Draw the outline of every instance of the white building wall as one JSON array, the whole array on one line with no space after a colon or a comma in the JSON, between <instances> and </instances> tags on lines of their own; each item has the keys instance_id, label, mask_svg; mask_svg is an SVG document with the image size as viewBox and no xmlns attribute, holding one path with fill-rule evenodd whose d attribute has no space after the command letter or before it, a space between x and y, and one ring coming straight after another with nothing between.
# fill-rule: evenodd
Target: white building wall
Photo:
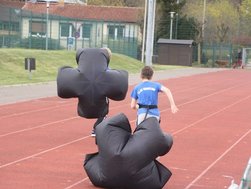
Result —
<instances>
[{"instance_id":1,"label":"white building wall","mask_svg":"<svg viewBox=\"0 0 251 189\"><path fill-rule=\"evenodd\" d=\"M29 20L27 19L23 19L22 22L22 38L28 38L29 36Z\"/></svg>"},{"instance_id":2,"label":"white building wall","mask_svg":"<svg viewBox=\"0 0 251 189\"><path fill-rule=\"evenodd\" d=\"M111 23L99 22L93 22L93 25L91 29L91 37L90 39L86 38L83 38L82 33L82 28L85 23L84 21L79 21L81 22L72 22L73 26L79 28L80 36L77 38L74 36L74 43L71 47L73 50L85 47L107 47L108 45L108 33L109 35L108 27ZM60 37L60 22L62 22L62 20L49 20L48 29L49 38L61 41L59 43L61 47L68 49L69 49L69 46L67 46L67 37ZM140 27L138 25L134 24L117 24L119 25L123 25L125 26L124 33L124 37L127 38L136 38L141 37L140 31ZM28 18L23 18L22 23L22 38L27 38L29 37L30 19ZM34 21L38 19L32 19ZM92 23L90 22L86 21L88 22L86 23ZM141 39L142 38L138 39L140 41ZM116 36L116 32L115 30L115 34ZM45 36L41 36L44 37L45 39Z\"/></svg>"},{"instance_id":3,"label":"white building wall","mask_svg":"<svg viewBox=\"0 0 251 189\"><path fill-rule=\"evenodd\" d=\"M59 26L59 22L57 21L50 21L49 24L48 33L49 31L49 37L53 38L54 39L58 39L59 37L59 33L60 29Z\"/></svg>"}]
</instances>

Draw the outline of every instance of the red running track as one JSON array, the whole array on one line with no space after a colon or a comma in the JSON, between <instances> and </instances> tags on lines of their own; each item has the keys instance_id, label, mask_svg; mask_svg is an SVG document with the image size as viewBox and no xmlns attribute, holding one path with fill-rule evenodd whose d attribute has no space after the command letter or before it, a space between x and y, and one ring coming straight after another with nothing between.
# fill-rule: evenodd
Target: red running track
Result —
<instances>
[{"instance_id":1,"label":"red running track","mask_svg":"<svg viewBox=\"0 0 251 189\"><path fill-rule=\"evenodd\" d=\"M228 188L233 177L239 183L251 153L250 149L251 143L251 72L247 70L229 70L218 72L198 75L160 81L170 88L173 93L176 103L180 110L177 114L171 114L167 98L161 93L160 98L160 107L162 118L161 126L164 131L172 134L174 138L174 145L170 152L158 160L173 171L173 175L164 188L169 189L195 189L206 188L219 189ZM54 97L0 106L0 188L9 189L94 189L83 168L83 162L85 154L98 151L93 138L89 136L95 120L89 120L78 117L76 111L77 99L66 100ZM129 94L133 86L129 86L128 97L123 102L111 102L109 117L123 111L127 115L134 130L135 118L135 111L130 109L130 101Z\"/></svg>"}]
</instances>

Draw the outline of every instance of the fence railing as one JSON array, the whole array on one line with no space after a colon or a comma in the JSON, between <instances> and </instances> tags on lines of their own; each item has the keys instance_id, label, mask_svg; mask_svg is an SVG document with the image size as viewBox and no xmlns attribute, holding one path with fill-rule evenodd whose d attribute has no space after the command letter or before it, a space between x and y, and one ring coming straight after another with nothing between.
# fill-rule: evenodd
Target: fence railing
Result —
<instances>
[{"instance_id":1,"label":"fence railing","mask_svg":"<svg viewBox=\"0 0 251 189\"><path fill-rule=\"evenodd\" d=\"M43 49L48 50L57 50L61 49L76 50L79 48L109 47L114 53L119 53L136 58L140 57L141 36L139 26L131 23L115 22L110 22L102 21L73 19L54 15L38 14L20 9L7 8L0 5L0 47L15 48Z\"/></svg>"}]
</instances>

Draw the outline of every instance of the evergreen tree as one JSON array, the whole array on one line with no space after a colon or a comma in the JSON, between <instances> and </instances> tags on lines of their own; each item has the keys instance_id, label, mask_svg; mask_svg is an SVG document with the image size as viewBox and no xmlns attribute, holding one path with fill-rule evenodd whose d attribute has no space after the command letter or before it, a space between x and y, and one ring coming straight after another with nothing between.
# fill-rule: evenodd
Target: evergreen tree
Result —
<instances>
[{"instance_id":1,"label":"evergreen tree","mask_svg":"<svg viewBox=\"0 0 251 189\"><path fill-rule=\"evenodd\" d=\"M88 5L97 5L112 6L124 6L125 4L124 5L124 0L88 0Z\"/></svg>"},{"instance_id":2,"label":"evergreen tree","mask_svg":"<svg viewBox=\"0 0 251 189\"><path fill-rule=\"evenodd\" d=\"M145 1L148 1L146 0L124 0L124 2L125 6L134 7L144 7L145 3Z\"/></svg>"},{"instance_id":3,"label":"evergreen tree","mask_svg":"<svg viewBox=\"0 0 251 189\"><path fill-rule=\"evenodd\" d=\"M186 4L186 0L157 0L157 15L157 39L160 38L169 38L170 36L171 15L170 12L175 12L175 14L173 20L173 38L182 39L194 39L196 35L197 31L196 30L196 23L194 19L188 18L184 15L182 15L181 8Z\"/></svg>"},{"instance_id":4,"label":"evergreen tree","mask_svg":"<svg viewBox=\"0 0 251 189\"><path fill-rule=\"evenodd\" d=\"M145 0L135 0L137 1L133 0L88 0L88 5L96 5L113 6L120 6L137 7L143 7L145 2Z\"/></svg>"}]
</instances>

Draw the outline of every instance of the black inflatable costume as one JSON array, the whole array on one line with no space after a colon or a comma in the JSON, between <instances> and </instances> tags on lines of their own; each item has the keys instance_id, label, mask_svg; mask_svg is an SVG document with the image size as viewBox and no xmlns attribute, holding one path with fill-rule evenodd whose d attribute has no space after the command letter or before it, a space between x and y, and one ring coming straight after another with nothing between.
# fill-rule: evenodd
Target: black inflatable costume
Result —
<instances>
[{"instance_id":1,"label":"black inflatable costume","mask_svg":"<svg viewBox=\"0 0 251 189\"><path fill-rule=\"evenodd\" d=\"M172 146L173 142L172 136L168 134L164 134L159 127L159 123L156 118L148 118L139 125L137 127L133 134L131 134L131 129L130 124L126 116L122 113L107 119L97 126L96 130L97 136L96 136L98 148L98 152L96 153L87 155L84 164L84 168L91 181L96 186L111 189L160 189L164 186L171 176L171 172L164 166L155 159L159 156L162 156L169 152Z\"/></svg>"},{"instance_id":2,"label":"black inflatable costume","mask_svg":"<svg viewBox=\"0 0 251 189\"><path fill-rule=\"evenodd\" d=\"M108 112L108 107L107 98L118 101L124 99L126 95L128 88L128 74L126 71L109 69L108 67L110 59L108 51L106 49L98 48L85 48L77 51L76 60L79 68L74 68L67 66L61 67L58 72L57 81L57 86L58 96L62 98L70 98L74 97L78 98L78 115L82 117L89 118L97 118L105 116Z\"/></svg>"}]
</instances>

